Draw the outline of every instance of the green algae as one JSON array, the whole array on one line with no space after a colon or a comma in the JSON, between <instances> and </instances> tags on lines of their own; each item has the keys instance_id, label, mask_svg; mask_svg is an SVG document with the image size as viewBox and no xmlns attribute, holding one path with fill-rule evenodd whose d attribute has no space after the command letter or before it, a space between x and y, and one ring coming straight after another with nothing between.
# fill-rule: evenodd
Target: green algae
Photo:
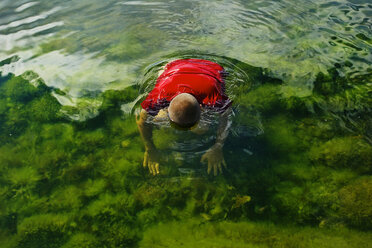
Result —
<instances>
[{"instance_id":1,"label":"green algae","mask_svg":"<svg viewBox=\"0 0 372 248\"><path fill-rule=\"evenodd\" d=\"M44 214L42 215L34 215L30 217L26 218L17 226L16 247L27 247L31 248L36 247L59 247L63 244L67 230L69 229L69 217L65 215Z\"/></svg>"},{"instance_id":2,"label":"green algae","mask_svg":"<svg viewBox=\"0 0 372 248\"><path fill-rule=\"evenodd\" d=\"M353 181L344 187L339 191L340 203L340 211L346 218L349 223L353 226L357 227L362 226L369 229L371 228L372 219L371 202L367 199L371 199L372 193L371 180L372 180L371 176L359 178Z\"/></svg>"},{"instance_id":3,"label":"green algae","mask_svg":"<svg viewBox=\"0 0 372 248\"><path fill-rule=\"evenodd\" d=\"M131 28L122 33L117 36L118 42L104 50L103 53L107 55L109 59L124 61L127 60L140 58L145 55L151 53L164 46L164 42L168 36L166 33L161 30L155 28L149 28L142 24L138 24L131 27ZM142 32L138 32L139 29Z\"/></svg>"},{"instance_id":4,"label":"green algae","mask_svg":"<svg viewBox=\"0 0 372 248\"><path fill-rule=\"evenodd\" d=\"M162 150L170 148L173 142L174 142L177 140L177 136L173 133L167 128L162 128L164 129L160 129L154 130L153 135L153 140L154 144L157 148Z\"/></svg>"},{"instance_id":5,"label":"green algae","mask_svg":"<svg viewBox=\"0 0 372 248\"><path fill-rule=\"evenodd\" d=\"M218 223L210 222L204 222L197 219L192 219L184 223L174 222L160 224L146 230L139 247L194 247L199 246L208 248L217 247L227 247L231 248L250 247L258 248L273 247L325 247L370 247L371 238L366 234L342 228L335 230L325 230L307 227L307 228L292 226L276 226L271 223L259 222L235 222L223 221Z\"/></svg>"},{"instance_id":6,"label":"green algae","mask_svg":"<svg viewBox=\"0 0 372 248\"><path fill-rule=\"evenodd\" d=\"M275 109L279 103L280 99L279 97L280 95L280 85L267 84L263 84L265 85L260 86L246 94L239 96L241 97L236 100L242 105L248 107L254 108L264 113L266 112L275 111Z\"/></svg>"},{"instance_id":7,"label":"green algae","mask_svg":"<svg viewBox=\"0 0 372 248\"><path fill-rule=\"evenodd\" d=\"M95 236L88 233L77 233L70 238L68 242L63 245L62 248L94 248L99 246L99 244L98 240Z\"/></svg>"},{"instance_id":8,"label":"green algae","mask_svg":"<svg viewBox=\"0 0 372 248\"><path fill-rule=\"evenodd\" d=\"M332 139L318 146L314 147L310 151L310 158L318 164L323 164L332 167L345 168L350 168L355 171L366 172L370 172L371 168L372 160L371 156L372 150L372 146L360 137L353 136L349 137L345 137Z\"/></svg>"},{"instance_id":9,"label":"green algae","mask_svg":"<svg viewBox=\"0 0 372 248\"><path fill-rule=\"evenodd\" d=\"M123 62L135 59L139 59L148 54L154 53L160 48L164 47L166 39L170 36L162 30L157 28L150 28L142 23L138 23L130 26L121 32L115 32L100 34L101 38L91 37L86 34L81 35L73 35L63 32L57 37L47 39L40 44L35 57L55 51L60 51L65 54L72 54L84 50L87 52L95 53L95 58L104 55L108 60L115 61L121 61ZM94 27L94 32L98 31L96 27L98 20L93 20L88 23L86 28ZM3 61L2 63L7 63L7 61ZM141 33L137 31L141 29Z\"/></svg>"},{"instance_id":10,"label":"green algae","mask_svg":"<svg viewBox=\"0 0 372 248\"><path fill-rule=\"evenodd\" d=\"M194 247L194 242L200 241L203 247L244 247L247 243L254 247L325 247L329 244L337 244L341 247L368 247L371 218L371 182L370 178L372 150L367 134L369 113L368 82L365 78L353 79L336 77L341 83L335 88L314 87L314 95L304 97L283 95L282 82L263 75L263 71L239 64L239 69L247 67L246 73L256 80L230 91L237 92L234 103L237 109L236 125L260 125L261 131L249 136L230 135L224 148L228 169L224 175L215 178L182 176L167 177L176 173L175 167L184 165L171 153L163 162L161 175L155 178L142 168L143 147L133 115L122 113L121 106L136 99L139 89L137 85L120 91L108 90L96 95L100 98L99 114L88 121L72 121L63 114L64 110L52 94L56 89L49 88L41 81L31 84L27 76L11 77L1 82L0 105L1 132L0 161L0 200L5 203L0 206L0 238L5 247L52 247L90 247L173 247L181 242L186 247ZM161 128L154 130L154 143L159 149L167 150L173 142L181 138ZM345 121L340 121L343 112L358 112L358 128L350 129ZM318 76L318 81L333 82L336 76ZM197 233L190 232L196 224L199 228ZM171 223L157 226L161 221ZM290 225L281 228L278 223Z\"/></svg>"}]
</instances>

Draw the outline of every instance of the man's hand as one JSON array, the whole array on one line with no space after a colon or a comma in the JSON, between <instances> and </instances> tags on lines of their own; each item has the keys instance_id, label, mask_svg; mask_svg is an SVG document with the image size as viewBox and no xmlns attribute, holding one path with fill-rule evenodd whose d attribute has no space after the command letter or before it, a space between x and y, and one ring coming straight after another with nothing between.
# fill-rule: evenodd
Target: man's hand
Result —
<instances>
[{"instance_id":1,"label":"man's hand","mask_svg":"<svg viewBox=\"0 0 372 248\"><path fill-rule=\"evenodd\" d=\"M148 167L150 172L150 173L154 175L159 174L159 157L160 157L157 150L153 143L152 138L152 125L148 123L146 123L148 116L147 112L143 109L142 109L139 115L136 116L136 120L139 130L139 131L144 142L145 148L144 160L143 165L144 168Z\"/></svg>"},{"instance_id":2,"label":"man's hand","mask_svg":"<svg viewBox=\"0 0 372 248\"><path fill-rule=\"evenodd\" d=\"M208 163L208 169L207 171L209 175L213 167L214 175L215 177L218 173L219 170L222 175L222 164L226 169L227 167L227 166L223 156L222 146L218 145L213 145L201 158L201 162L205 162L207 159Z\"/></svg>"},{"instance_id":3,"label":"man's hand","mask_svg":"<svg viewBox=\"0 0 372 248\"><path fill-rule=\"evenodd\" d=\"M146 149L145 153L144 154L144 159L143 166L144 168L148 167L150 173L155 176L155 175L159 174L159 155L157 150L155 149Z\"/></svg>"}]
</instances>

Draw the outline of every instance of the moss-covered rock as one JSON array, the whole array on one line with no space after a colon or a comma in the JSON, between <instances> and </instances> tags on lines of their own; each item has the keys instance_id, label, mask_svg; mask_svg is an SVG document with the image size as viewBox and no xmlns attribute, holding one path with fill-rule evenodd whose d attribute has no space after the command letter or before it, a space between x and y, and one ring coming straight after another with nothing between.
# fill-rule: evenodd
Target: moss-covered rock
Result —
<instances>
[{"instance_id":1,"label":"moss-covered rock","mask_svg":"<svg viewBox=\"0 0 372 248\"><path fill-rule=\"evenodd\" d=\"M38 99L33 100L30 104L26 106L28 114L30 120L34 120L40 122L47 122L56 121L62 117L59 113L61 106L56 99L52 96L48 94L47 94Z\"/></svg>"},{"instance_id":2,"label":"moss-covered rock","mask_svg":"<svg viewBox=\"0 0 372 248\"><path fill-rule=\"evenodd\" d=\"M84 195L88 197L93 197L98 195L102 193L106 188L107 184L106 180L102 179L94 180L89 179L85 182L84 187Z\"/></svg>"},{"instance_id":3,"label":"moss-covered rock","mask_svg":"<svg viewBox=\"0 0 372 248\"><path fill-rule=\"evenodd\" d=\"M171 148L172 144L177 140L177 136L168 128L163 128L159 129L155 129L153 132L153 140L154 144L158 149L163 150Z\"/></svg>"},{"instance_id":4,"label":"moss-covered rock","mask_svg":"<svg viewBox=\"0 0 372 248\"><path fill-rule=\"evenodd\" d=\"M69 226L69 216L64 215L43 214L45 215L34 215L28 218L26 218L18 225L17 230L17 247L23 248L36 248L38 247L43 248L47 248L60 247L64 242L66 238L67 231L70 227Z\"/></svg>"},{"instance_id":5,"label":"moss-covered rock","mask_svg":"<svg viewBox=\"0 0 372 248\"><path fill-rule=\"evenodd\" d=\"M42 177L37 170L37 169L30 166L23 166L25 167L17 168L12 168L8 170L8 171L5 175L5 179L8 181L11 188L13 192L13 197L18 198L18 197L23 198L30 198L32 191L36 186L37 182L42 179Z\"/></svg>"},{"instance_id":6,"label":"moss-covered rock","mask_svg":"<svg viewBox=\"0 0 372 248\"><path fill-rule=\"evenodd\" d=\"M68 211L79 209L82 205L82 190L75 186L71 185L69 186L64 188L56 189L50 197L50 201L49 203L53 209L67 210Z\"/></svg>"},{"instance_id":7,"label":"moss-covered rock","mask_svg":"<svg viewBox=\"0 0 372 248\"><path fill-rule=\"evenodd\" d=\"M33 85L29 83L29 81L20 76L17 77L13 76L13 77L2 85L1 84L2 94L2 98L10 98L11 101L21 102L22 103L26 103L38 96L39 96L41 92L38 88Z\"/></svg>"},{"instance_id":8,"label":"moss-covered rock","mask_svg":"<svg viewBox=\"0 0 372 248\"><path fill-rule=\"evenodd\" d=\"M80 47L77 45L78 44L71 39L67 38L56 38L58 39L53 39L44 43L40 45L40 50L39 54L43 54L58 50L62 50L68 53L71 53L77 51Z\"/></svg>"},{"instance_id":9,"label":"moss-covered rock","mask_svg":"<svg viewBox=\"0 0 372 248\"><path fill-rule=\"evenodd\" d=\"M310 247L331 248L336 246L344 248L355 247L369 247L370 238L367 233L352 231L344 228L340 228L336 230L321 230L316 228L273 225L269 223L244 221L236 222L223 221L218 223L212 222L205 222L200 220L192 219L185 222L178 222L162 223L147 229L141 242L139 247L160 247L197 247L210 248L215 247L238 248L248 247L257 248L280 247L280 248L291 247L296 247L301 248Z\"/></svg>"},{"instance_id":10,"label":"moss-covered rock","mask_svg":"<svg viewBox=\"0 0 372 248\"><path fill-rule=\"evenodd\" d=\"M296 134L296 124L290 121L286 115L278 115L270 120L270 122L264 123L264 134L263 138L267 141L273 152L279 152L294 151L302 148L301 144L302 142Z\"/></svg>"},{"instance_id":11,"label":"moss-covered rock","mask_svg":"<svg viewBox=\"0 0 372 248\"><path fill-rule=\"evenodd\" d=\"M280 85L270 84L261 85L245 94L241 94L236 100L236 104L245 106L246 107L250 107L258 110L264 113L273 111L280 106Z\"/></svg>"},{"instance_id":12,"label":"moss-covered rock","mask_svg":"<svg viewBox=\"0 0 372 248\"><path fill-rule=\"evenodd\" d=\"M368 176L369 177L363 177L356 180L344 187L339 191L340 205L340 213L343 218L351 225L358 228L368 230L372 229L372 177Z\"/></svg>"},{"instance_id":13,"label":"moss-covered rock","mask_svg":"<svg viewBox=\"0 0 372 248\"><path fill-rule=\"evenodd\" d=\"M60 248L95 248L100 246L98 239L93 235L88 233L78 233L76 234L75 234L69 239L67 243L66 243Z\"/></svg>"},{"instance_id":14,"label":"moss-covered rock","mask_svg":"<svg viewBox=\"0 0 372 248\"><path fill-rule=\"evenodd\" d=\"M138 24L133 26L129 29L122 33L119 33L117 37L112 37L119 41L111 44L108 48L103 51L106 56L110 59L115 60L126 61L132 59L139 58L146 54L148 54L160 48L158 47L163 47L166 41L167 34L160 30L154 28L150 29L142 24ZM138 29L141 29L142 31L138 33Z\"/></svg>"},{"instance_id":15,"label":"moss-covered rock","mask_svg":"<svg viewBox=\"0 0 372 248\"><path fill-rule=\"evenodd\" d=\"M130 117L124 119L119 117L112 118L110 122L109 121L110 134L114 137L119 137L123 139L135 136L139 134L138 129L134 116L128 116Z\"/></svg>"},{"instance_id":16,"label":"moss-covered rock","mask_svg":"<svg viewBox=\"0 0 372 248\"><path fill-rule=\"evenodd\" d=\"M328 71L327 75L321 72L318 74L314 83L314 92L315 92L322 95L331 95L339 92L346 89L348 87L348 83L346 78L344 78L340 77L338 72L337 71L335 67L334 69L328 70Z\"/></svg>"},{"instance_id":17,"label":"moss-covered rock","mask_svg":"<svg viewBox=\"0 0 372 248\"><path fill-rule=\"evenodd\" d=\"M321 144L317 144L311 149L309 153L311 160L316 163L320 163L334 168L350 168L362 172L370 172L372 169L372 147L370 144L360 137L346 136L332 139L326 142Z\"/></svg>"},{"instance_id":18,"label":"moss-covered rock","mask_svg":"<svg viewBox=\"0 0 372 248\"><path fill-rule=\"evenodd\" d=\"M116 110L116 111L120 109L120 105L124 103L132 102L133 101L137 98L139 93L138 89L135 85L126 88L123 90L108 90L103 92L102 95L103 100L100 109L100 111L107 111L111 110L112 111Z\"/></svg>"},{"instance_id":19,"label":"moss-covered rock","mask_svg":"<svg viewBox=\"0 0 372 248\"><path fill-rule=\"evenodd\" d=\"M38 75L32 72L25 72L25 73L17 77L13 75L4 83L0 87L0 102L2 106L0 108L0 138L7 142L11 137L17 137L22 134L31 123L42 122L49 122L61 120L61 117L59 113L61 107L57 100L51 95L51 91L38 76Z\"/></svg>"}]
</instances>

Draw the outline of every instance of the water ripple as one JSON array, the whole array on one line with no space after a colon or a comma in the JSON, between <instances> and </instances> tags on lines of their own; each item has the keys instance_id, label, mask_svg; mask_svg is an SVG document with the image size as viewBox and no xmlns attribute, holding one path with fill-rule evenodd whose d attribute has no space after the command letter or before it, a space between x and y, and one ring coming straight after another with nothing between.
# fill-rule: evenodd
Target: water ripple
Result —
<instances>
[{"instance_id":1,"label":"water ripple","mask_svg":"<svg viewBox=\"0 0 372 248\"><path fill-rule=\"evenodd\" d=\"M29 24L37 21L40 20L48 18L49 16L57 12L62 9L60 7L56 7L50 10L39 14L40 15L33 16L23 19L15 21L12 22L4 25L0 25L0 31L7 30L7 29L17 27L25 24Z\"/></svg>"},{"instance_id":2,"label":"water ripple","mask_svg":"<svg viewBox=\"0 0 372 248\"><path fill-rule=\"evenodd\" d=\"M38 4L40 2L35 1L33 2L29 2L22 5L15 9L15 12L21 12L29 8Z\"/></svg>"},{"instance_id":3,"label":"water ripple","mask_svg":"<svg viewBox=\"0 0 372 248\"><path fill-rule=\"evenodd\" d=\"M154 2L138 1L127 1L123 2L120 2L116 4L119 5L126 5L143 6L153 6L162 5L165 3L161 2Z\"/></svg>"},{"instance_id":4,"label":"water ripple","mask_svg":"<svg viewBox=\"0 0 372 248\"><path fill-rule=\"evenodd\" d=\"M336 67L342 75L359 75L367 72L372 62L371 51L372 24L371 19L372 5L367 1L288 0L268 1L259 0L249 1L240 0L198 1L194 0L174 1L159 0L153 1L75 0L67 2L60 0L31 2L2 0L0 4L0 42L5 45L0 47L0 60L16 54L20 51L29 49L36 57L55 51L62 51L71 55L85 53L95 55L97 59L138 67L142 67L157 61L163 56L181 50L192 50L220 55L236 59L255 66L267 68L272 75L282 79L292 90L287 91L300 95L310 94L313 82L318 73ZM87 81L83 86L89 88ZM57 70L50 70L57 74ZM134 82L125 82L126 85Z\"/></svg>"},{"instance_id":5,"label":"water ripple","mask_svg":"<svg viewBox=\"0 0 372 248\"><path fill-rule=\"evenodd\" d=\"M31 29L23 30L5 35L0 35L0 41L3 45L0 49L0 51L8 51L18 46L18 47L22 45L25 42L20 41L21 39L32 36L45 31L50 30L56 27L63 26L65 22L59 21L61 22L56 22L36 27Z\"/></svg>"}]
</instances>

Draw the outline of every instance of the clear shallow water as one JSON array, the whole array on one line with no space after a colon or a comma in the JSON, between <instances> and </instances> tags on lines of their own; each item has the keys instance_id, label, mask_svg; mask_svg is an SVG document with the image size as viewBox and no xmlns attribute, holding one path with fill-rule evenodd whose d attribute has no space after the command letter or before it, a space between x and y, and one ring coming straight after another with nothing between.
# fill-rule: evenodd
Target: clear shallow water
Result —
<instances>
[{"instance_id":1,"label":"clear shallow water","mask_svg":"<svg viewBox=\"0 0 372 248\"><path fill-rule=\"evenodd\" d=\"M368 1L236 1L149 1L67 1L44 1L27 3L20 1L2 1L0 25L1 58L7 58L17 54L20 58L18 62L8 66L1 71L20 74L27 70L33 70L40 74L47 84L67 91L75 98L81 90L101 90L109 88L122 88L133 83L140 73L139 69L160 60L164 56L184 50L193 50L233 58L252 65L270 69L274 76L284 80L289 87L287 94L309 95L315 75L320 71L325 71L337 64L341 73L362 74L369 68L372 60L370 35L371 29L371 7Z\"/></svg>"},{"instance_id":2,"label":"clear shallow water","mask_svg":"<svg viewBox=\"0 0 372 248\"><path fill-rule=\"evenodd\" d=\"M196 241L207 247L244 247L248 244L265 247L334 247L369 247L372 218L371 141L372 137L371 102L371 19L372 7L369 1L81 1L15 1L1 0L0 8L0 247L191 247L195 247ZM223 153L229 168L220 177L206 175L206 166L199 162L201 156L214 139L213 127L202 137L173 130L165 123L154 130L154 143L162 153L161 174L154 178L142 167L143 147L133 115L142 97L151 90L161 66L172 59L189 57L204 58L220 63L228 71L227 92L234 102L231 129ZM214 118L205 121L216 125ZM198 226L200 232L192 232Z\"/></svg>"}]
</instances>

